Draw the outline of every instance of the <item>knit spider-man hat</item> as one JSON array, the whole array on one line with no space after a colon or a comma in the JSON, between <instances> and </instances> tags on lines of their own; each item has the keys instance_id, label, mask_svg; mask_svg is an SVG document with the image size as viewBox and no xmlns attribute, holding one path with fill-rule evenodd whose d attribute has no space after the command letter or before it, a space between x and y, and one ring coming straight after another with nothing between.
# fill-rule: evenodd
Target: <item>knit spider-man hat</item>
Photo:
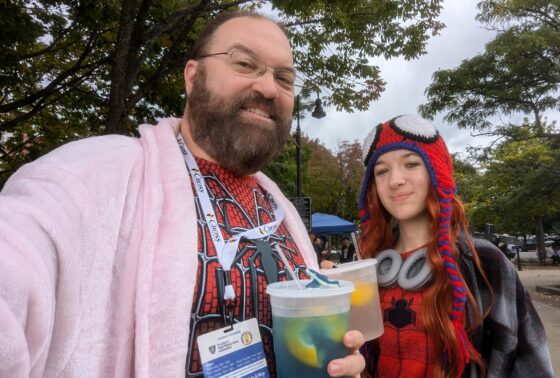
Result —
<instances>
[{"instance_id":1,"label":"knit spider-man hat","mask_svg":"<svg viewBox=\"0 0 560 378\"><path fill-rule=\"evenodd\" d=\"M365 204L365 200L367 189L371 183L375 163L381 155L394 150L405 149L417 153L423 160L431 178L431 183L437 194L439 202L440 213L438 239L438 249L453 289L453 308L450 316L457 336L462 357L459 367L461 372L470 359L467 347L470 343L463 325L463 317L467 295L467 291L458 271L457 265L452 253L452 247L449 236L452 211L452 200L456 192L456 188L453 177L453 169L451 157L445 144L438 132L431 123L424 119L413 115L403 115L376 126L364 140L363 155L366 171L362 186L360 197L360 214L362 231L367 223L376 220L371 220Z\"/></svg>"}]
</instances>

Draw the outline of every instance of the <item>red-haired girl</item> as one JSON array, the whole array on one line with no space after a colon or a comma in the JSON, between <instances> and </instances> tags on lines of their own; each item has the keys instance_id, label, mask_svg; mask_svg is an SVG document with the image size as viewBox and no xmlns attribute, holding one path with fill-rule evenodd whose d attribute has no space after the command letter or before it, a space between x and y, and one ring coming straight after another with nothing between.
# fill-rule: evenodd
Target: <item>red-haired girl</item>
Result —
<instances>
[{"instance_id":1,"label":"red-haired girl","mask_svg":"<svg viewBox=\"0 0 560 378\"><path fill-rule=\"evenodd\" d=\"M552 367L543 326L512 264L491 243L472 239L468 232L464 209L456 194L451 157L443 140L430 122L416 116L400 116L377 126L364 141L364 160L367 167L360 197L362 228L360 247L363 258L374 257L378 259L378 278L385 333L378 339L367 343L362 349L367 361L366 375L378 377L553 377Z\"/></svg>"}]
</instances>

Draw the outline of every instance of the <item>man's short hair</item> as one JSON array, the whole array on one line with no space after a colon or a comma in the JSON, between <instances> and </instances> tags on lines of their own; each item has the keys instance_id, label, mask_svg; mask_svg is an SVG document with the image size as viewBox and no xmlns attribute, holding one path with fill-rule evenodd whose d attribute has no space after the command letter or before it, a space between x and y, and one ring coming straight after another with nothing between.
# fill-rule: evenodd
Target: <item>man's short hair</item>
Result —
<instances>
[{"instance_id":1,"label":"man's short hair","mask_svg":"<svg viewBox=\"0 0 560 378\"><path fill-rule=\"evenodd\" d=\"M265 15L252 11L244 10L246 11L227 11L221 13L210 21L200 32L197 39L194 44L191 55L191 59L196 59L201 55L209 53L206 48L217 29L226 22L235 18L246 17L271 21L278 26L288 38L287 30L278 22Z\"/></svg>"}]
</instances>

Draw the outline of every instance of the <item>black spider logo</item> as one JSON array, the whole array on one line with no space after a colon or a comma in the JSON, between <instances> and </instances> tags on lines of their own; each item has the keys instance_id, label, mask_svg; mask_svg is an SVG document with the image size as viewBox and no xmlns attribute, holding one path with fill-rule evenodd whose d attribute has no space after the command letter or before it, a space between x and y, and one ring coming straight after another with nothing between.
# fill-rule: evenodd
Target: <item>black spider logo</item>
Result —
<instances>
[{"instance_id":1,"label":"black spider logo","mask_svg":"<svg viewBox=\"0 0 560 378\"><path fill-rule=\"evenodd\" d=\"M415 324L416 318L416 312L410 308L413 302L413 298L409 299L408 301L404 299L395 300L395 298L391 299L392 307L384 310L384 321L387 321L393 325L398 329L400 329L410 324Z\"/></svg>"}]
</instances>

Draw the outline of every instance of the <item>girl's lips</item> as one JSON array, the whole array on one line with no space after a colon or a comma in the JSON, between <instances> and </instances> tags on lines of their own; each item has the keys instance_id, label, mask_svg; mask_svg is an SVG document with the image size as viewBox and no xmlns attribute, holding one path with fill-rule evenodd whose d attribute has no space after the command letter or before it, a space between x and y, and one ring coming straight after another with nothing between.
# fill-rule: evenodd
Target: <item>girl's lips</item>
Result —
<instances>
[{"instance_id":1,"label":"girl's lips","mask_svg":"<svg viewBox=\"0 0 560 378\"><path fill-rule=\"evenodd\" d=\"M402 194L397 194L390 196L391 200L398 202L398 201L402 201L406 199L411 196L411 193L400 193Z\"/></svg>"}]
</instances>

